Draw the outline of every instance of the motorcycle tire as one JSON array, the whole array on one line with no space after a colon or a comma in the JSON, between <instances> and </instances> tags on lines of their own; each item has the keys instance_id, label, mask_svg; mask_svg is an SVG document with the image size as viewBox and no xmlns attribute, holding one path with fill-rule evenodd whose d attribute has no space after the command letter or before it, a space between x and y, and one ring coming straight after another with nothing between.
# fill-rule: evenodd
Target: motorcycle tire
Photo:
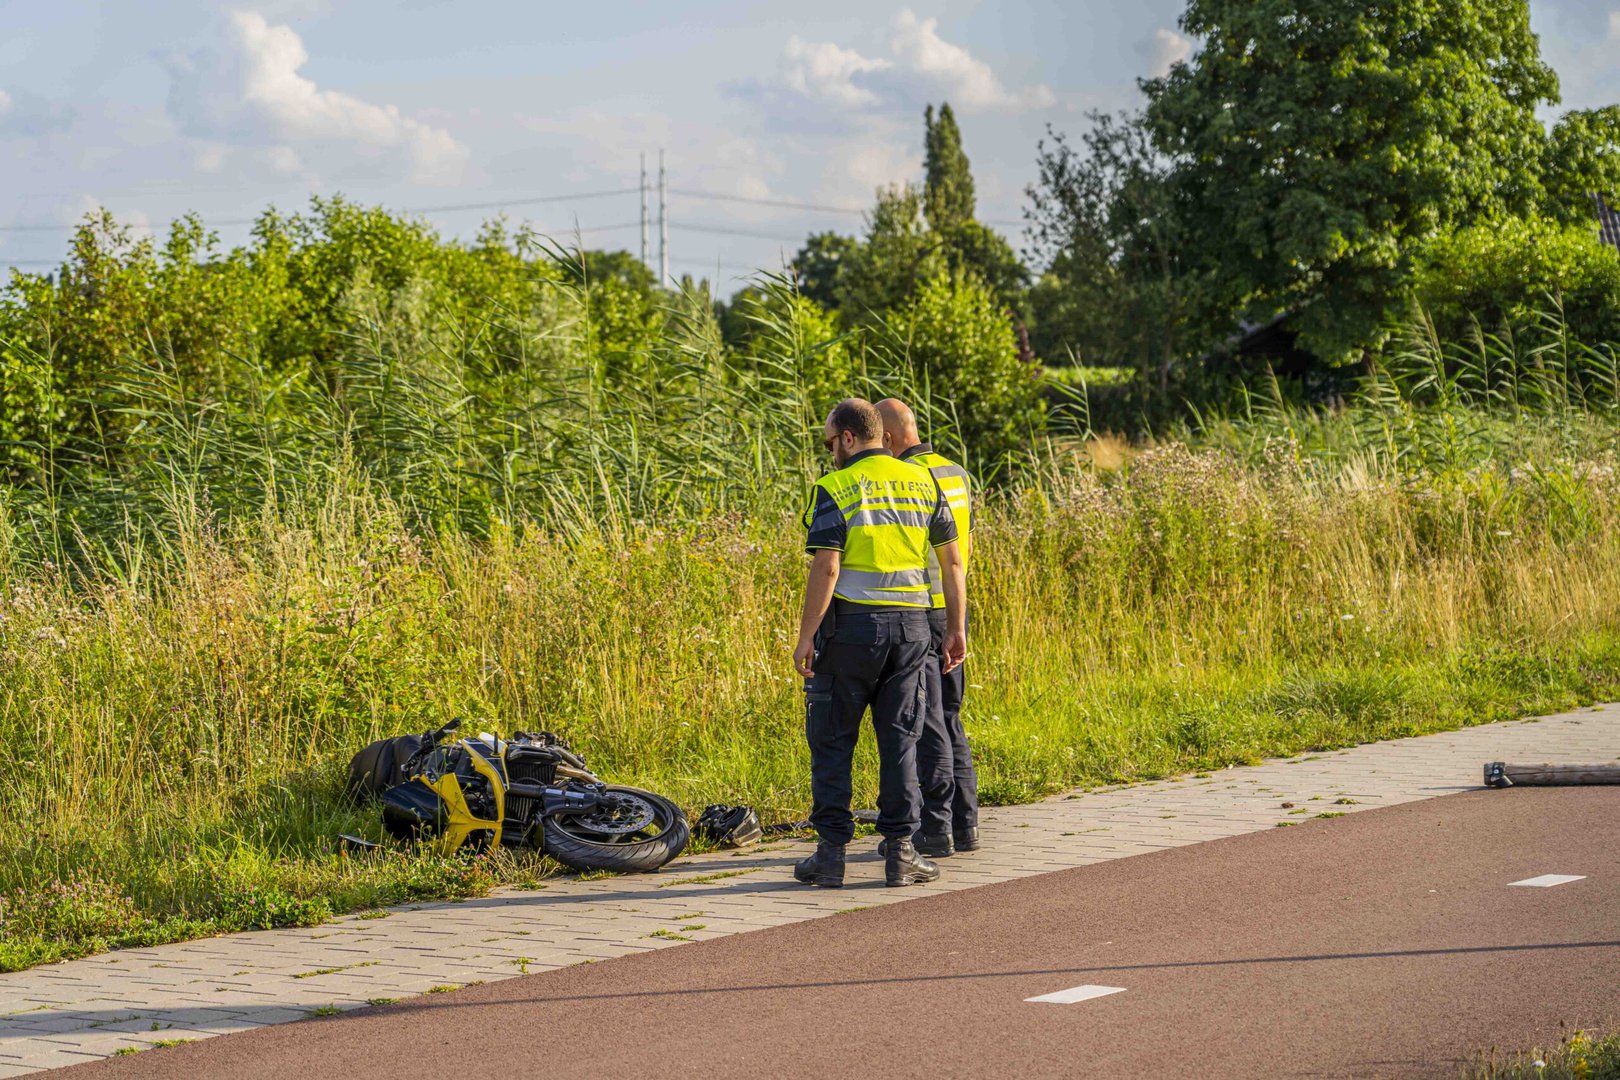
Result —
<instances>
[{"instance_id":1,"label":"motorcycle tire","mask_svg":"<svg viewBox=\"0 0 1620 1080\"><path fill-rule=\"evenodd\" d=\"M557 815L544 820L544 851L561 863L576 870L606 870L618 872L650 872L659 869L682 852L690 842L690 831L685 815L675 803L651 792L620 785L607 785L607 792L630 795L652 808L654 819L651 826L629 833L619 834L591 827L595 823L590 815Z\"/></svg>"}]
</instances>

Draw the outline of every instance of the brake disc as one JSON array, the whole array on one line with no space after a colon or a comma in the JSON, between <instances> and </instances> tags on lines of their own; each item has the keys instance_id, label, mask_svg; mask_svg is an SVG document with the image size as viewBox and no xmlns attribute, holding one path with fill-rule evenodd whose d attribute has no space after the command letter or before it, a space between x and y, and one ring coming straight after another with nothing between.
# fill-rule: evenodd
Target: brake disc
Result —
<instances>
[{"instance_id":1,"label":"brake disc","mask_svg":"<svg viewBox=\"0 0 1620 1080\"><path fill-rule=\"evenodd\" d=\"M615 792L603 798L596 808L581 817L583 824L593 831L613 835L626 835L641 831L656 821L656 810L650 802L639 796L625 792Z\"/></svg>"}]
</instances>

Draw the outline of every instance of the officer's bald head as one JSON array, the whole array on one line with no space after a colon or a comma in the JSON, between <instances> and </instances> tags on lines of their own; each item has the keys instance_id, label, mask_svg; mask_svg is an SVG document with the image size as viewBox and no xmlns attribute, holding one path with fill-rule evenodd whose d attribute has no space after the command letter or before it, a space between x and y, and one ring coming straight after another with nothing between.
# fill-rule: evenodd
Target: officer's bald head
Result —
<instances>
[{"instance_id":1,"label":"officer's bald head","mask_svg":"<svg viewBox=\"0 0 1620 1080\"><path fill-rule=\"evenodd\" d=\"M882 420L884 446L895 454L900 454L921 442L916 418L912 409L899 399L890 397L881 401L875 406Z\"/></svg>"}]
</instances>

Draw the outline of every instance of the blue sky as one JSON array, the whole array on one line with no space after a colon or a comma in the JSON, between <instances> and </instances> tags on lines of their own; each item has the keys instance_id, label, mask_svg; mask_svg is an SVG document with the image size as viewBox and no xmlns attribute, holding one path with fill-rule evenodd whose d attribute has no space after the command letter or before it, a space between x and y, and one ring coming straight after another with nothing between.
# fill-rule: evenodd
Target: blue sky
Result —
<instances>
[{"instance_id":1,"label":"blue sky","mask_svg":"<svg viewBox=\"0 0 1620 1080\"><path fill-rule=\"evenodd\" d=\"M1087 111L1137 105L1136 79L1158 73L1192 47L1175 29L1181 0L1005 0L1001 3L828 1L792 5L736 2L578 3L412 0L274 0L230 6L180 0L104 3L0 0L0 264L42 270L62 255L66 226L100 204L139 227L161 229L176 213L199 211L229 244L245 238L241 224L267 205L298 208L315 191L410 209L510 202L509 216L563 234L578 226L588 245L638 249L636 194L521 202L637 187L638 154L665 151L670 175L672 272L719 273L730 288L754 265L778 265L813 228L858 229L859 214L775 207L741 200L773 200L849 209L867 205L876 186L919 177L923 104L948 98L957 111L979 186L981 215L1015 236L1037 142L1048 125L1077 134ZM1532 18L1564 86L1564 108L1620 102L1620 0L1532 0ZM445 234L470 236L489 209L426 211Z\"/></svg>"}]
</instances>

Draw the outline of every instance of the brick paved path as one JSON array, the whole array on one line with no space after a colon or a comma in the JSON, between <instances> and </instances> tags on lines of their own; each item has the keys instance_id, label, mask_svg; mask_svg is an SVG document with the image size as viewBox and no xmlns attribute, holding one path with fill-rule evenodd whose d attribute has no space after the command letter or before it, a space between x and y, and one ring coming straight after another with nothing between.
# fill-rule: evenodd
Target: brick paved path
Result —
<instances>
[{"instance_id":1,"label":"brick paved path","mask_svg":"<svg viewBox=\"0 0 1620 1080\"><path fill-rule=\"evenodd\" d=\"M791 881L791 865L809 846L794 841L678 860L658 874L584 881L554 880L538 891L502 890L485 899L395 908L386 918L346 917L316 928L236 934L157 948L130 950L0 976L0 1078L81 1062L164 1040L193 1039L302 1018L313 1010L357 1008L377 998L395 998L751 930L881 904L1274 827L1281 823L1401 803L1478 787L1486 760L1600 762L1620 759L1620 704L1558 716L1377 744L1193 777L1066 795L1029 805L988 810L983 821L984 850L944 860L945 877L933 886L886 890L873 838L856 842L844 890L810 890Z\"/></svg>"}]
</instances>

